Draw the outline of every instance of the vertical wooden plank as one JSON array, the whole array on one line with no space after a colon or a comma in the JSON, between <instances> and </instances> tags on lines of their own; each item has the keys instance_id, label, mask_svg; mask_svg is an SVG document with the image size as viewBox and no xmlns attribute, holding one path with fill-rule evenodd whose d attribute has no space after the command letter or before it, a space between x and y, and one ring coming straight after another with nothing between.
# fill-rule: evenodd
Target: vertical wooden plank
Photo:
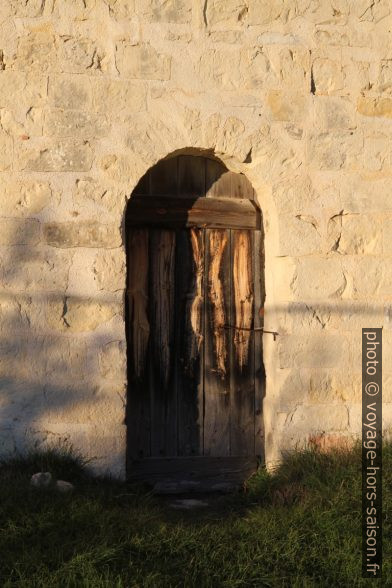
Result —
<instances>
[{"instance_id":1,"label":"vertical wooden plank","mask_svg":"<svg viewBox=\"0 0 392 588\"><path fill-rule=\"evenodd\" d=\"M231 194L233 198L242 198L252 200L254 200L254 190L250 182L247 177L243 174L239 173L230 172L232 175L232 192Z\"/></svg>"},{"instance_id":2,"label":"vertical wooden plank","mask_svg":"<svg viewBox=\"0 0 392 588\"><path fill-rule=\"evenodd\" d=\"M193 198L205 196L205 175L206 161L204 157L190 156L185 155L183 156L179 156L178 179L178 197Z\"/></svg>"},{"instance_id":3,"label":"vertical wooden plank","mask_svg":"<svg viewBox=\"0 0 392 588\"><path fill-rule=\"evenodd\" d=\"M204 231L196 229L178 231L176 243L176 301L175 305L176 319L176 379L178 410L178 454L182 456L203 455L203 372L204 366L203 357L204 321Z\"/></svg>"},{"instance_id":4,"label":"vertical wooden plank","mask_svg":"<svg viewBox=\"0 0 392 588\"><path fill-rule=\"evenodd\" d=\"M230 364L229 331L224 327L228 322L230 314L230 234L228 230L220 229L206 229L206 307L205 340L204 404L204 455L213 456L230 456Z\"/></svg>"},{"instance_id":5,"label":"vertical wooden plank","mask_svg":"<svg viewBox=\"0 0 392 588\"><path fill-rule=\"evenodd\" d=\"M150 456L150 402L147 383L148 373L146 369L148 358L148 350L150 334L150 325L148 313L148 302L149 242L148 229L130 229L127 235L128 273L127 282L127 331L128 353L128 377L127 430L128 456L132 459Z\"/></svg>"},{"instance_id":6,"label":"vertical wooden plank","mask_svg":"<svg viewBox=\"0 0 392 588\"><path fill-rule=\"evenodd\" d=\"M233 350L230 369L231 375L231 422L230 431L232 456L247 456L254 455L254 427L255 417L254 413L255 391L254 366L254 338L253 327L255 294L254 287L253 231L247 230L231 230L231 252L232 274L231 315Z\"/></svg>"},{"instance_id":7,"label":"vertical wooden plank","mask_svg":"<svg viewBox=\"0 0 392 588\"><path fill-rule=\"evenodd\" d=\"M178 182L178 157L165 159L158 162L150 171L150 196L170 196L175 197L177 196Z\"/></svg>"},{"instance_id":8,"label":"vertical wooden plank","mask_svg":"<svg viewBox=\"0 0 392 588\"><path fill-rule=\"evenodd\" d=\"M206 159L206 197L231 197L231 177L230 173L224 165L223 163L210 159Z\"/></svg>"},{"instance_id":9,"label":"vertical wooden plank","mask_svg":"<svg viewBox=\"0 0 392 588\"><path fill-rule=\"evenodd\" d=\"M263 401L265 394L265 384L266 382L263 358L263 333L255 330L254 359L255 387L255 454L260 457L262 462L264 462L264 430L263 407ZM263 328L264 324L265 281L264 244L264 239L263 230L256 230L254 234L254 288L256 304L254 318L254 324L255 328Z\"/></svg>"},{"instance_id":10,"label":"vertical wooden plank","mask_svg":"<svg viewBox=\"0 0 392 588\"><path fill-rule=\"evenodd\" d=\"M150 311L151 349L149 358L151 367L150 392L151 396L151 452L153 457L176 455L177 439L177 421L175 388L173 384L174 311L174 282L175 260L175 230L151 230L150 237Z\"/></svg>"}]
</instances>

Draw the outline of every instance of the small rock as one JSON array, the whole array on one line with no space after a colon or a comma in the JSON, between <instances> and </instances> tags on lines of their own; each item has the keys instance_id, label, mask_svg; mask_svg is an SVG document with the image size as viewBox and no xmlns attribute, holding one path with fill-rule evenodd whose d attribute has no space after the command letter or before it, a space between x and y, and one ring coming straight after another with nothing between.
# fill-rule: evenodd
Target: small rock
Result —
<instances>
[{"instance_id":1,"label":"small rock","mask_svg":"<svg viewBox=\"0 0 392 588\"><path fill-rule=\"evenodd\" d=\"M39 472L34 474L31 478L30 483L33 487L40 488L44 488L49 487L52 481L52 476L50 472Z\"/></svg>"},{"instance_id":2,"label":"small rock","mask_svg":"<svg viewBox=\"0 0 392 588\"><path fill-rule=\"evenodd\" d=\"M74 486L70 483L66 481L61 480L57 480L56 484L56 488L59 492L64 493L68 493L73 491L74 490Z\"/></svg>"},{"instance_id":3,"label":"small rock","mask_svg":"<svg viewBox=\"0 0 392 588\"><path fill-rule=\"evenodd\" d=\"M184 509L188 510L194 508L205 507L209 506L209 503L205 501L201 500L193 499L180 499L170 504L171 507L177 509Z\"/></svg>"}]
</instances>

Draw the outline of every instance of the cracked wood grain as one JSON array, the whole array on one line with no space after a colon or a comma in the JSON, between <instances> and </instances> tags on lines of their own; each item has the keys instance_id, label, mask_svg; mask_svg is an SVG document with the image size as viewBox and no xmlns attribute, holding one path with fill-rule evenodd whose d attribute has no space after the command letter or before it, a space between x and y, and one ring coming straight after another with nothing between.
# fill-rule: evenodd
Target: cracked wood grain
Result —
<instances>
[{"instance_id":1,"label":"cracked wood grain","mask_svg":"<svg viewBox=\"0 0 392 588\"><path fill-rule=\"evenodd\" d=\"M253 289L252 262L252 256L251 237L248 231L233 231L233 289L235 322L234 341L236 360L241 371L248 362L249 348L249 344L251 336L250 330L253 320L253 304L254 300Z\"/></svg>"},{"instance_id":2,"label":"cracked wood grain","mask_svg":"<svg viewBox=\"0 0 392 588\"><path fill-rule=\"evenodd\" d=\"M222 376L226 374L226 368L228 352L226 344L226 337L224 327L226 320L224 291L220 274L223 254L228 242L228 235L226 231L218 231L213 230L210 234L210 239L209 243L210 251L209 284L209 295L212 306L213 332L214 349L218 373Z\"/></svg>"}]
</instances>

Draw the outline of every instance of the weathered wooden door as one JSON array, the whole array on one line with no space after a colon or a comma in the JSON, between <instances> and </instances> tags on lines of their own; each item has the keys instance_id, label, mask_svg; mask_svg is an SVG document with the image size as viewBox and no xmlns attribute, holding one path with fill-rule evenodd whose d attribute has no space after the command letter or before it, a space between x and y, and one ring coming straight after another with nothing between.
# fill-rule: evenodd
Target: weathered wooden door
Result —
<instances>
[{"instance_id":1,"label":"weathered wooden door","mask_svg":"<svg viewBox=\"0 0 392 588\"><path fill-rule=\"evenodd\" d=\"M127 217L128 279L127 297L128 307L129 388L128 401L128 472L130 478L148 481L166 490L180 491L217 488L243 481L255 468L263 453L262 401L264 392L264 373L262 359L262 308L264 299L263 260L263 242L260 213L249 198L233 198L231 190L234 184L238 192L239 182L228 181L227 170L214 161L203 158L186 157L182 163L194 172L194 159L202 160L205 170L212 166L222 172L208 185L204 177L204 192L187 197L181 194L177 172L176 194L151 194L151 180L149 194L135 195ZM225 180L225 197L216 196L217 185ZM211 197L208 191L214 186L216 191Z\"/></svg>"}]
</instances>

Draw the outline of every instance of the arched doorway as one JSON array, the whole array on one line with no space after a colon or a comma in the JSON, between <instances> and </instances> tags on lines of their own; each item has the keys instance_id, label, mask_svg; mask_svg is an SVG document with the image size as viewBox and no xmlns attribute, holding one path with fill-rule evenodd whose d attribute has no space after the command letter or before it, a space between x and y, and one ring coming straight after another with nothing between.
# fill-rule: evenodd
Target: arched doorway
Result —
<instances>
[{"instance_id":1,"label":"arched doorway","mask_svg":"<svg viewBox=\"0 0 392 588\"><path fill-rule=\"evenodd\" d=\"M163 491L211 490L239 484L256 469L258 462L263 459L263 430L262 407L265 385L262 351L262 334L264 294L264 245L261 213L254 201L254 190L244 175L231 172L218 160L204 156L180 155L161 161L147 172L135 189L127 208L126 225L128 266L127 301L128 374L129 382L127 413L128 478L135 480L143 480Z\"/></svg>"}]
</instances>

